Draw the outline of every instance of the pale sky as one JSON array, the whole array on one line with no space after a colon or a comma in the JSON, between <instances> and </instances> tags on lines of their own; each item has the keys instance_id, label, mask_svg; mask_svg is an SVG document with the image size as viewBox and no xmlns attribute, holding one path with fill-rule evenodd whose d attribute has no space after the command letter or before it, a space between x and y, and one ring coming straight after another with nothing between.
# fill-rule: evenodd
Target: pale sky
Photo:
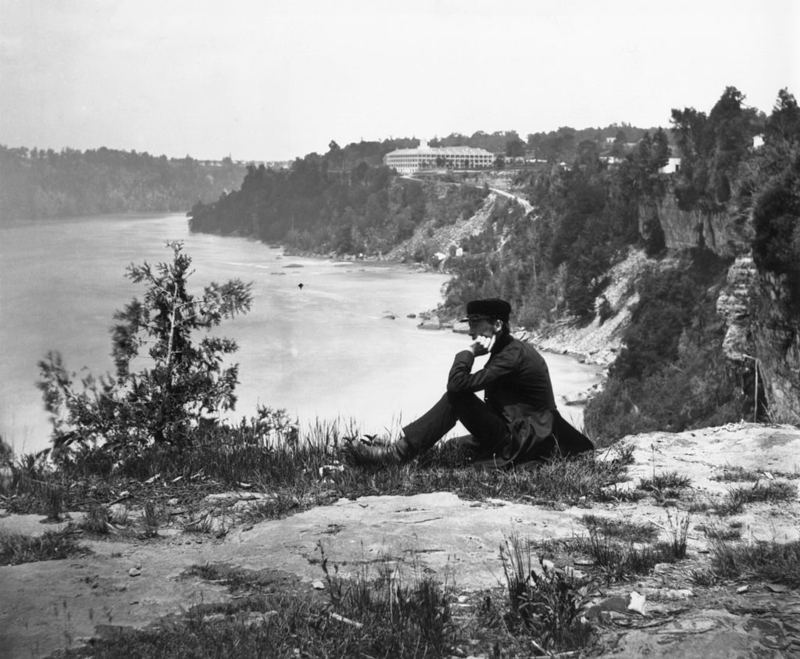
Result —
<instances>
[{"instance_id":1,"label":"pale sky","mask_svg":"<svg viewBox=\"0 0 800 659\"><path fill-rule=\"evenodd\" d=\"M746 94L748 104L768 113L783 86L800 99L800 1L789 0L278 0L0 0L0 143L10 147L91 149L104 147L178 157L276 160L326 152L328 144L401 137L431 138L451 134L516 130L524 140L528 134L568 126L580 128L626 122L640 127L669 126L671 108L691 107L708 113L728 85Z\"/></svg>"}]
</instances>

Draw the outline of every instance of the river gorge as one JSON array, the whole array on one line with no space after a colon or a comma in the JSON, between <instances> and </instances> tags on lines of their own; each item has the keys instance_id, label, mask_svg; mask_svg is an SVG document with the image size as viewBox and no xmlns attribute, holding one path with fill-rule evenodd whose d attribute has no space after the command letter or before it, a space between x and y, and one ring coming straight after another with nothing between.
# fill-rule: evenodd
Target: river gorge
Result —
<instances>
[{"instance_id":1,"label":"river gorge","mask_svg":"<svg viewBox=\"0 0 800 659\"><path fill-rule=\"evenodd\" d=\"M132 263L168 261L171 257L166 241L182 240L197 272L188 281L195 292L210 282L238 278L253 283L253 307L248 314L223 323L218 332L237 341L240 349L231 360L240 364L237 406L232 419L255 416L257 404L284 409L303 426L316 420L340 420L365 432L379 432L410 420L427 409L443 391L453 354L466 345L466 336L446 331L420 331L418 314L437 306L447 275L420 271L396 263L351 261L289 256L277 248L243 238L190 233L184 215L126 215L22 221L0 226L0 412L0 435L19 455L48 447L50 424L35 383L39 376L37 364L50 350L60 351L70 371L100 375L112 370L110 329L114 312L145 290L125 277L125 268ZM581 408L564 406L563 396L587 388L599 380L598 370L566 356L546 354L561 412L580 425Z\"/></svg>"}]
</instances>

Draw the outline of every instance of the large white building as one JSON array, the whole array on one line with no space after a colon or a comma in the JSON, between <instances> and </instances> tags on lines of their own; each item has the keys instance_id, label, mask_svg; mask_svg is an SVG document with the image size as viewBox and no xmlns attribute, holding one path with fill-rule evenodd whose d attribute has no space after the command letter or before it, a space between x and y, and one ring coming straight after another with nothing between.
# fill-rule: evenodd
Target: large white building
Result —
<instances>
[{"instance_id":1,"label":"large white building","mask_svg":"<svg viewBox=\"0 0 800 659\"><path fill-rule=\"evenodd\" d=\"M385 155L383 160L385 165L395 169L401 174L410 174L421 170L439 168L462 169L471 169L492 167L495 162L495 155L483 149L464 146L444 147L428 147L427 142L422 141L419 147L415 148L395 150Z\"/></svg>"}]
</instances>

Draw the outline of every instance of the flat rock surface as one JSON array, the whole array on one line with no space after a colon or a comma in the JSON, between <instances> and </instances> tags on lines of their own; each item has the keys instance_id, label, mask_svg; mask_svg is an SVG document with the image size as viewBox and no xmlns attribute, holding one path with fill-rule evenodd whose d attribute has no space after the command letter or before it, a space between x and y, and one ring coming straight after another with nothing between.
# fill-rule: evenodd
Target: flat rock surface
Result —
<instances>
[{"instance_id":1,"label":"flat rock surface","mask_svg":"<svg viewBox=\"0 0 800 659\"><path fill-rule=\"evenodd\" d=\"M82 541L93 553L84 557L0 567L0 645L2 657L43 657L57 649L84 642L108 626L143 627L202 602L224 601L232 597L224 586L184 574L192 566L220 563L252 570L270 570L311 589L313 581L323 579L321 552L343 577L385 565L410 573L433 575L462 593L495 588L505 583L499 547L512 534L531 540L569 538L588 533L581 519L585 514L659 524L664 540L669 538L670 511L651 497L635 502L626 500L561 509L500 501L468 501L446 492L404 497L390 496L344 499L279 520L232 527L223 539L165 528L152 541ZM607 656L628 657L800 657L800 594L795 590L772 591L764 584L754 584L745 592L737 593L737 584L700 589L692 585L691 573L708 561L708 540L698 527L710 514L694 513L688 536L688 560L661 568L645 578L605 589L604 596L629 595L634 590L646 598L644 613L619 612L602 623ZM741 467L758 473L764 481L789 478L800 473L800 430L791 427L740 424L677 434L657 433L627 438L636 458L626 481L611 486L623 493L644 478L673 471L689 477L694 501L719 497L741 484L717 480L726 469ZM776 506L752 504L730 519L742 523L744 541L769 540L783 542L800 539L800 504L796 499ZM37 535L58 525L42 524L39 515L0 517L0 531ZM600 451L598 459L611 458Z\"/></svg>"}]
</instances>

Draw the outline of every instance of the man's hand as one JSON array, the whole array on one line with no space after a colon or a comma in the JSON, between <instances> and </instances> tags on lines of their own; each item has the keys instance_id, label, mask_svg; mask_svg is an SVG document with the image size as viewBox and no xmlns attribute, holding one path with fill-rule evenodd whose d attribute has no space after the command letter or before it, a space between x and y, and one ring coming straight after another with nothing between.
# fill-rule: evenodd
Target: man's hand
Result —
<instances>
[{"instance_id":1,"label":"man's hand","mask_svg":"<svg viewBox=\"0 0 800 659\"><path fill-rule=\"evenodd\" d=\"M477 336L469 349L477 356L481 356L489 353L495 341L495 337L494 335L490 337Z\"/></svg>"}]
</instances>

